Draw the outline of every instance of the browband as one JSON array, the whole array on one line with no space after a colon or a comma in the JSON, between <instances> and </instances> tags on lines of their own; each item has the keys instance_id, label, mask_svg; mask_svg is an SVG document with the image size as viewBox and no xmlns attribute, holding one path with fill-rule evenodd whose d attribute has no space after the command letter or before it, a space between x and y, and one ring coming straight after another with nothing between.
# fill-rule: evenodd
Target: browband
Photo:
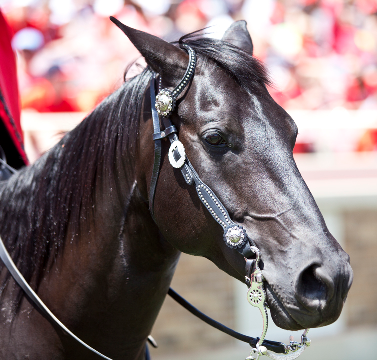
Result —
<instances>
[{"instance_id":1,"label":"browband","mask_svg":"<svg viewBox=\"0 0 377 360\"><path fill-rule=\"evenodd\" d=\"M196 55L194 50L186 44L182 43L179 45L188 52L189 56L189 63L184 75L182 79L179 84L175 87L173 91L166 89L161 90L156 97L156 102L155 106L158 114L165 117L169 116L175 107L176 100L188 84L192 78L194 74L196 65Z\"/></svg>"}]
</instances>

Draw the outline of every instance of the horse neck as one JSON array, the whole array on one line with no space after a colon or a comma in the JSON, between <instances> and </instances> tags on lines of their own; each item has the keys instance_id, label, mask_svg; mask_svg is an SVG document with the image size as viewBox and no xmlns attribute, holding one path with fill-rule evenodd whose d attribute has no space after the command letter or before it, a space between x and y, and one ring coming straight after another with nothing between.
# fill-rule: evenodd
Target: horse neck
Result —
<instances>
[{"instance_id":1,"label":"horse neck","mask_svg":"<svg viewBox=\"0 0 377 360\"><path fill-rule=\"evenodd\" d=\"M79 226L72 224L68 221L64 246L60 246L56 256L50 256L38 289L38 294L58 318L70 329L90 344L96 344L98 350L114 358L129 354L129 359L137 359L143 347L167 292L180 253L163 240L149 213L147 202L138 190L146 185L139 186L136 176L127 172L127 158L135 155L123 151L124 147L118 146L113 150L118 152L113 163L98 161L95 171L95 180L91 183L94 187L84 207L91 210L86 212L86 216L79 216ZM21 195L45 186L46 198L32 195L36 206L42 206L44 202L49 202L47 194L64 198L49 187L57 181L49 178L50 171L46 168L50 162L52 167L63 166L55 173L68 177L84 176L89 168L84 161L90 157L86 152L98 151L83 145L78 149L74 143L80 139L79 132L86 135L85 141L89 143L93 137L91 133L90 118L83 124L41 159L36 165L20 174L17 179L11 181L6 191L10 193L17 188L17 184L28 178L32 179L30 186L24 184L24 189L18 191ZM32 233L41 238L41 245L46 237L52 242L51 230L53 226L51 212L52 205L44 208L42 216L44 223L38 223L38 228L45 228L44 233ZM23 231L24 241L33 242L32 236L24 230L29 226L25 219L25 225L14 232L17 239ZM74 150L81 158L80 162L70 164L71 159L62 153ZM68 194L76 190L64 189L64 182L57 187ZM20 204L12 209L13 213L25 211ZM108 149L103 149L98 159L106 158ZM33 308L30 304L24 301L22 307ZM8 238L7 234L2 232L2 238ZM81 188L85 188L87 183L83 182ZM65 170L73 172L66 175ZM63 167L67 162L70 166ZM84 191L83 196L89 195Z\"/></svg>"},{"instance_id":2,"label":"horse neck","mask_svg":"<svg viewBox=\"0 0 377 360\"><path fill-rule=\"evenodd\" d=\"M111 180L106 175L104 168L95 189L95 211L87 226L87 231L81 231L78 241L66 244L62 255L57 263L57 271L54 281L49 280L42 291L49 291L48 297L57 309L59 305L69 311L64 315L69 323L74 323L87 339L92 337L92 343L101 345L104 353L117 357L127 353L133 360L132 353L135 359L143 352L145 340L149 334L166 295L179 257L179 252L167 243L162 237L149 212L148 203L140 193L136 175L130 187L113 186ZM125 156L116 156L119 161L114 167L118 174L117 178L120 185L130 183L129 177L120 170L124 168Z\"/></svg>"},{"instance_id":3,"label":"horse neck","mask_svg":"<svg viewBox=\"0 0 377 360\"><path fill-rule=\"evenodd\" d=\"M82 334L90 344L98 344L98 349L116 359L127 354L127 359L135 359L142 355L146 338L150 332L166 295L180 254L162 239L156 226L150 216L148 208L138 193L137 183L135 182L124 211L120 212L112 207L107 218L101 210L102 204L96 204L98 214L92 224L91 236L82 235L77 244L71 244L65 248L63 256L59 260L57 266L60 271L42 287L40 293L58 312L64 308L66 312L58 315L74 330L76 325L78 335Z\"/></svg>"}]
</instances>

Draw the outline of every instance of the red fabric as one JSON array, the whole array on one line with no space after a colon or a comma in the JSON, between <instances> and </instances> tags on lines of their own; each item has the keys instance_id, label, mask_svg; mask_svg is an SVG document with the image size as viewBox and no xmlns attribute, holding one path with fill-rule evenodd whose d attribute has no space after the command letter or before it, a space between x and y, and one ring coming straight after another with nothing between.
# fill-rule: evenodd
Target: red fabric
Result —
<instances>
[{"instance_id":1,"label":"red fabric","mask_svg":"<svg viewBox=\"0 0 377 360\"><path fill-rule=\"evenodd\" d=\"M11 45L12 33L0 9L0 89L5 101L7 109L10 113L11 119L8 115L5 108L0 102L0 115L4 122L7 129L15 145L27 165L28 163L27 156L26 156L23 145L23 135L20 122L20 108L18 88L17 77L16 60Z\"/></svg>"}]
</instances>

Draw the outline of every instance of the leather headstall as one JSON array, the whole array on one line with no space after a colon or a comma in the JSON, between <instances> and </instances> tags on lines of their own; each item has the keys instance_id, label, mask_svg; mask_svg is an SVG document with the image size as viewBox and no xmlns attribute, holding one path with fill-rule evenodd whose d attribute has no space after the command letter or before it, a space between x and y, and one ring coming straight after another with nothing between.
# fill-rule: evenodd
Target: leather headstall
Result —
<instances>
[{"instance_id":1,"label":"leather headstall","mask_svg":"<svg viewBox=\"0 0 377 360\"><path fill-rule=\"evenodd\" d=\"M224 232L223 238L227 246L239 252L245 258L246 272L245 282L254 292L253 284L258 287L257 291L262 291L263 278L258 266L260 254L252 239L248 237L244 228L232 221L228 211L210 187L202 181L187 157L184 146L179 140L177 128L171 123L169 116L174 109L177 97L186 87L192 79L195 71L196 61L196 55L193 49L185 43L179 45L189 53L189 63L184 77L173 91L166 89L161 89L156 97L156 74L152 78L150 84L151 107L154 133L153 137L155 148L154 162L149 193L149 206L151 214L154 220L154 198L160 169L162 148L162 139L168 138L170 142L168 157L170 164L175 168L180 170L184 179L188 185L194 185L199 199L217 223L222 226ZM175 300L193 314L208 324L233 337L250 344L257 352L258 357L262 348L275 353L285 353L285 345L279 342L264 340L267 329L267 314L263 300L260 305L262 314L266 325L261 338L253 338L239 333L210 318L201 312L170 288L168 294ZM161 131L160 115L165 128ZM258 275L258 285L256 281L256 275Z\"/></svg>"},{"instance_id":2,"label":"leather headstall","mask_svg":"<svg viewBox=\"0 0 377 360\"><path fill-rule=\"evenodd\" d=\"M151 80L150 86L151 106L154 132L153 137L155 145L155 150L154 163L149 194L149 209L154 219L154 199L161 161L161 150L162 146L161 139L167 137L171 143L168 155L170 164L175 168L180 169L183 177L188 185L195 185L198 197L217 223L222 226L224 233L224 240L227 246L241 253L246 259L255 258L255 245L251 239L247 236L246 232L242 226L232 221L227 210L209 186L202 181L189 160L186 155L184 145L179 141L176 128L170 121L169 116L174 109L176 99L189 83L193 77L196 64L196 56L194 50L186 44L181 43L180 46L189 53L189 63L184 77L174 90L170 92L168 89L161 89L156 97L155 93L156 81L156 75ZM159 115L163 117L163 122L166 127L162 132Z\"/></svg>"}]
</instances>

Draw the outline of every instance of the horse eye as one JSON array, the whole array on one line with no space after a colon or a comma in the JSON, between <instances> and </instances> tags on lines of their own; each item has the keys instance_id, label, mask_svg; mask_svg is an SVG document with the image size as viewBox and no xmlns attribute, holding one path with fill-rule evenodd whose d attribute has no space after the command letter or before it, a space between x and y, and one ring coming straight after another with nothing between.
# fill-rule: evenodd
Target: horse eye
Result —
<instances>
[{"instance_id":1,"label":"horse eye","mask_svg":"<svg viewBox=\"0 0 377 360\"><path fill-rule=\"evenodd\" d=\"M218 146L216 145L221 145L226 144L226 142L220 134L216 133L214 133L206 135L205 140L208 144Z\"/></svg>"}]
</instances>

